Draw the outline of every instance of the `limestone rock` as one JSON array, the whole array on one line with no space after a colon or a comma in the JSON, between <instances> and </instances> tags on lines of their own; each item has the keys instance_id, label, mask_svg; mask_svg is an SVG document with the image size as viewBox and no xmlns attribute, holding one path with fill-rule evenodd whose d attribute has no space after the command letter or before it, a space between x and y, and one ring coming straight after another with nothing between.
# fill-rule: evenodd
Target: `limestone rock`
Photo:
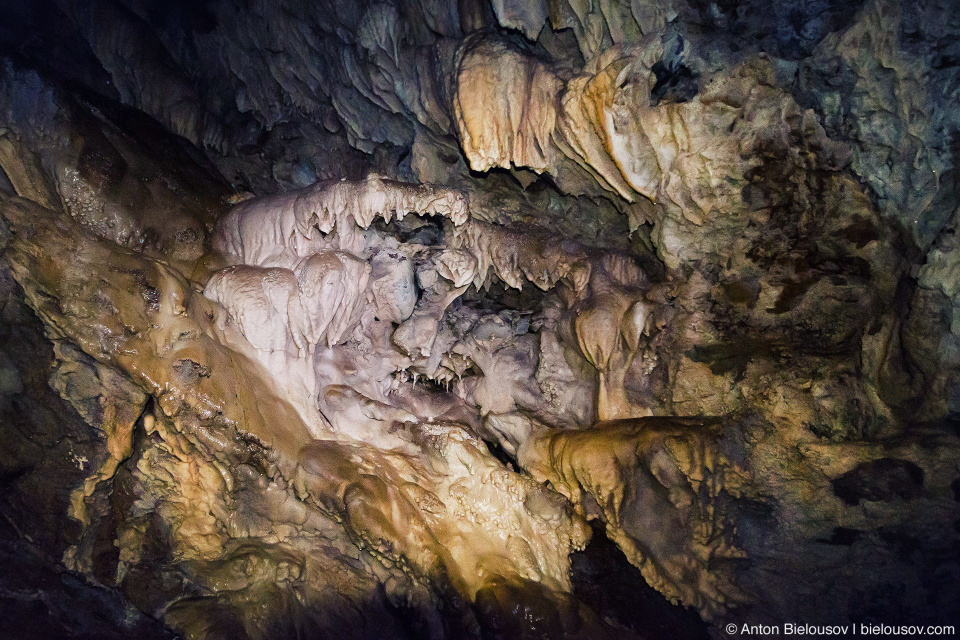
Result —
<instances>
[{"instance_id":1,"label":"limestone rock","mask_svg":"<svg viewBox=\"0 0 960 640\"><path fill-rule=\"evenodd\" d=\"M864 621L943 625L942 612L957 610L957 434L960 358L957 144L960 28L949 1L620 2L318 1L155 3L138 0L45 0L0 7L0 482L5 486L0 532L53 566L69 567L192 637L274 638L337 635L348 637L627 637L654 633L630 615L587 607L569 559L595 532L614 541L620 564L721 630L725 624Z\"/></svg>"}]
</instances>

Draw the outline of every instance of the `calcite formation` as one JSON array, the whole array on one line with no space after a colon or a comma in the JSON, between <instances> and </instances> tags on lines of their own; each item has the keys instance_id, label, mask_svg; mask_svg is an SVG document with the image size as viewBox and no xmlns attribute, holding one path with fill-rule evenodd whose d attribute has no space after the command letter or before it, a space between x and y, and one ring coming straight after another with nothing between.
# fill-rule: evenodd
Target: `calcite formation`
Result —
<instances>
[{"instance_id":1,"label":"calcite formation","mask_svg":"<svg viewBox=\"0 0 960 640\"><path fill-rule=\"evenodd\" d=\"M256 2L154 3L137 0L46 0L0 19L0 482L4 486L2 559L25 547L113 608L116 630L195 638L632 638L656 634L603 594L602 575L587 590L570 557L610 539L614 562L719 633L728 624L950 623L946 612L960 610L959 569L960 262L958 169L960 26L948 2L689 2ZM152 627L134 609L170 627Z\"/></svg>"}]
</instances>

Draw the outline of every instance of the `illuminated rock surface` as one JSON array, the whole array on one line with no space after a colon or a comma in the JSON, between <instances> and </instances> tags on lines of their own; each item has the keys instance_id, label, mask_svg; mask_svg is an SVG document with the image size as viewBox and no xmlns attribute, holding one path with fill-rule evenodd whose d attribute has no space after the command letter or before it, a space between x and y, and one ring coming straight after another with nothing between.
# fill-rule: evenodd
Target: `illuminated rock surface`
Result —
<instances>
[{"instance_id":1,"label":"illuminated rock surface","mask_svg":"<svg viewBox=\"0 0 960 640\"><path fill-rule=\"evenodd\" d=\"M890 0L764 3L464 2L198 2L26 0L0 8L0 513L0 611L29 637L344 638L641 638L718 636L727 623L949 624L960 607L960 432L960 173L960 23L949 3Z\"/></svg>"}]
</instances>

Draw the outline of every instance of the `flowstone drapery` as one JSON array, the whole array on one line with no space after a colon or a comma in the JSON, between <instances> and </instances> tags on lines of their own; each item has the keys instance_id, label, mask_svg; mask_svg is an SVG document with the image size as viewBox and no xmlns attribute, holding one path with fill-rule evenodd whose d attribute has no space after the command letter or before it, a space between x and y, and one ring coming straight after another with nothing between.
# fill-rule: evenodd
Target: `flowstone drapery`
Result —
<instances>
[{"instance_id":1,"label":"flowstone drapery","mask_svg":"<svg viewBox=\"0 0 960 640\"><path fill-rule=\"evenodd\" d=\"M76 634L74 597L40 578L67 569L76 590L113 612L96 632L173 634L136 613L136 609L191 638L585 638L718 633L727 624L945 623L943 612L958 610L960 345L957 146L960 33L951 2L897 0L705 3L339 1L188 2L35 0L0 8L0 480L0 555L18 569L0 573L0 606L29 592L60 635ZM659 592L656 606L622 599L645 584ZM40 563L30 588L11 583L29 562ZM613 594L590 562L621 579ZM656 609L672 620L660 626L638 617ZM686 625L665 600L688 608Z\"/></svg>"}]
</instances>

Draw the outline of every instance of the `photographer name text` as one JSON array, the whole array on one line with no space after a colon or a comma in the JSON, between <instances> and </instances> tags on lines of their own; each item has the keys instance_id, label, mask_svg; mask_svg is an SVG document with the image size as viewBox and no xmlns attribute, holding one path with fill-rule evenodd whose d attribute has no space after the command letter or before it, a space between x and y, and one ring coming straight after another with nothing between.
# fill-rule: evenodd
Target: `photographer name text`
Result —
<instances>
[{"instance_id":1,"label":"photographer name text","mask_svg":"<svg viewBox=\"0 0 960 640\"><path fill-rule=\"evenodd\" d=\"M869 624L862 623L841 625L822 625L791 623L775 625L741 624L731 623L725 626L729 636L760 636L764 637L789 636L812 636L816 637L839 636L881 637L892 636L926 636L955 635L955 627L951 625L940 626Z\"/></svg>"}]
</instances>

